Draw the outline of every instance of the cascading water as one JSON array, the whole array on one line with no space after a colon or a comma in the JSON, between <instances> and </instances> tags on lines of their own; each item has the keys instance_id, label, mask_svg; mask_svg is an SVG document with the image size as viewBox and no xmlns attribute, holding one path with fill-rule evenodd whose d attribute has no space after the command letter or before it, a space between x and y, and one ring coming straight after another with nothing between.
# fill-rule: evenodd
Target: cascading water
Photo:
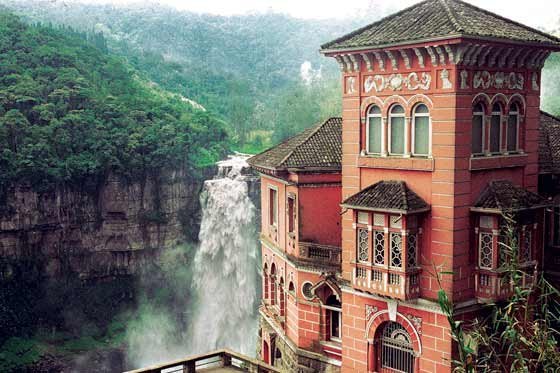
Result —
<instances>
[{"instance_id":1,"label":"cascading water","mask_svg":"<svg viewBox=\"0 0 560 373\"><path fill-rule=\"evenodd\" d=\"M246 156L236 155L218 163L218 174L214 179L206 181L201 199L202 209L202 219L199 237L200 244L195 255L193 266L193 280L194 306L191 314L190 353L205 352L220 348L229 348L244 354L255 355L258 323L257 310L260 289L257 267L258 262L257 239L255 220L256 209L249 196L250 182L255 178L243 172L249 168Z\"/></svg>"}]
</instances>

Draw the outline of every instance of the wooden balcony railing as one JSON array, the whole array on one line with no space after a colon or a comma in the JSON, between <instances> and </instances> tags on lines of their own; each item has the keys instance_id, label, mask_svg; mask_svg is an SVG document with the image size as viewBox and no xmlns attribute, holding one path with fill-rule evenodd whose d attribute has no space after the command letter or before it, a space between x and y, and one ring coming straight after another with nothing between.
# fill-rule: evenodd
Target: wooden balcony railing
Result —
<instances>
[{"instance_id":1,"label":"wooden balcony railing","mask_svg":"<svg viewBox=\"0 0 560 373\"><path fill-rule=\"evenodd\" d=\"M169 373L180 373L211 372L225 372L230 371L234 372L245 371L255 373L276 373L281 371L274 367L257 360L226 349L223 349L204 354L192 356L162 364L152 366L126 372L124 373L158 373L162 372Z\"/></svg>"}]
</instances>

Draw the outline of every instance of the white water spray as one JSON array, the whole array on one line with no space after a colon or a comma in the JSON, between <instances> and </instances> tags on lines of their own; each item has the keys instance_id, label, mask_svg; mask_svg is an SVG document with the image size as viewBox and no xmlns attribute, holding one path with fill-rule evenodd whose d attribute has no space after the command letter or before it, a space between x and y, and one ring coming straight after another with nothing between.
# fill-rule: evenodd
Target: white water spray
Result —
<instances>
[{"instance_id":1,"label":"white water spray","mask_svg":"<svg viewBox=\"0 0 560 373\"><path fill-rule=\"evenodd\" d=\"M259 289L257 267L257 246L255 220L255 207L249 197L248 177L242 172L249 167L246 162L247 156L237 155L218 163L219 173L214 179L206 181L201 200L203 213L199 237L200 245L195 255L193 266L193 285L195 303L192 315L190 339L192 344L189 349L191 353L200 353L222 348L229 348L244 354L254 355L256 350L256 338L258 325L257 310Z\"/></svg>"}]
</instances>

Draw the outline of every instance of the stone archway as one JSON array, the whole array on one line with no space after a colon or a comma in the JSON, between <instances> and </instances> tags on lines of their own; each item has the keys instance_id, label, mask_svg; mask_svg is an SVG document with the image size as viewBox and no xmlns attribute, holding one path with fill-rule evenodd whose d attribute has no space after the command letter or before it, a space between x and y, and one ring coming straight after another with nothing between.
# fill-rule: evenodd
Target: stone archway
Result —
<instances>
[{"instance_id":1,"label":"stone archway","mask_svg":"<svg viewBox=\"0 0 560 373\"><path fill-rule=\"evenodd\" d=\"M379 344L379 337L383 335L384 327L392 323L402 326L402 332L406 332L409 337L411 353L414 359L412 366L413 372L417 372L419 368L419 358L422 352L422 348L420 339L420 335L417 329L410 320L399 312L391 312L388 310L382 310L372 315L367 324L366 329L366 339L368 343L368 371L372 372L376 370L380 363Z\"/></svg>"}]
</instances>

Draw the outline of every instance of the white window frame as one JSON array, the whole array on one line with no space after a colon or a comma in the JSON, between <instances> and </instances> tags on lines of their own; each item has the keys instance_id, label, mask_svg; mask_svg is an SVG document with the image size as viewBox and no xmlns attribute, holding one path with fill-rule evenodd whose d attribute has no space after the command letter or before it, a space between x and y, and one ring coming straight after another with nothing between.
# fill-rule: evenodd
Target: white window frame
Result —
<instances>
[{"instance_id":1,"label":"white window frame","mask_svg":"<svg viewBox=\"0 0 560 373\"><path fill-rule=\"evenodd\" d=\"M412 118L411 148L411 152L413 156L417 156L430 157L432 156L432 123L429 109L427 105L420 103L414 107ZM417 115L419 117L428 117L428 123L429 127L428 132L428 154L416 153L415 150L415 142L416 120ZM417 108L421 105L425 105L428 109L428 113L416 113Z\"/></svg>"},{"instance_id":2,"label":"white window frame","mask_svg":"<svg viewBox=\"0 0 560 373\"><path fill-rule=\"evenodd\" d=\"M478 264L479 268L487 270L491 270L493 269L494 257L496 254L494 251L494 241L495 237L493 233L484 231L483 232L479 232L478 243ZM491 237L491 260L490 267L488 267L482 266L482 235L490 235Z\"/></svg>"},{"instance_id":3,"label":"white window frame","mask_svg":"<svg viewBox=\"0 0 560 373\"><path fill-rule=\"evenodd\" d=\"M474 107L473 110L473 117L471 121L471 137L473 132L472 133L473 121L475 116L481 116L482 120L481 122L482 128L481 127L482 132L481 145L481 152L477 153L472 153L473 156L479 156L485 154L486 148L486 114L484 111L484 105L482 104L478 104L474 106L482 105L483 111L474 111ZM472 151L472 137L471 139L471 153Z\"/></svg>"},{"instance_id":4,"label":"white window frame","mask_svg":"<svg viewBox=\"0 0 560 373\"><path fill-rule=\"evenodd\" d=\"M271 190L275 191L275 198L276 210L274 216L275 214L275 222L270 222L270 216L273 214L269 211L268 215L269 225L278 228L279 222L279 196L278 189L277 187L272 185L268 185L268 190L269 190L267 198L268 198L268 204L269 209L272 209L272 206L270 204L271 197L270 199Z\"/></svg>"},{"instance_id":5,"label":"white window frame","mask_svg":"<svg viewBox=\"0 0 560 373\"><path fill-rule=\"evenodd\" d=\"M508 152L518 152L519 150L519 138L520 132L519 134L520 115L519 104L515 103L511 103L516 106L516 110L513 111L508 111L508 121L505 130L506 146L505 151ZM508 140L509 122L509 118L512 114L516 115L516 140L515 149L513 150L509 150L508 147ZM508 109L509 110L511 109L511 105L510 105Z\"/></svg>"},{"instance_id":6,"label":"white window frame","mask_svg":"<svg viewBox=\"0 0 560 373\"><path fill-rule=\"evenodd\" d=\"M323 308L330 311L329 318L329 324L330 330L328 331L329 339L330 340L336 342L341 342L342 328L342 309L340 308L335 307L326 305L323 305ZM333 337L332 332L332 313L337 311L338 315L338 326L339 336L337 337Z\"/></svg>"},{"instance_id":7,"label":"white window frame","mask_svg":"<svg viewBox=\"0 0 560 373\"><path fill-rule=\"evenodd\" d=\"M406 143L407 133L406 135L407 125L406 112L404 108L401 104L396 104L391 107L389 111L388 118L389 118L388 123L388 132L387 143L388 151L389 155L400 156L404 156L407 154ZM403 142L403 153L393 153L391 148L392 118L404 118L404 124L403 122L404 127ZM398 113L394 114L393 111L398 105L403 109L403 113Z\"/></svg>"},{"instance_id":8,"label":"white window frame","mask_svg":"<svg viewBox=\"0 0 560 373\"><path fill-rule=\"evenodd\" d=\"M381 155L383 152L383 141L384 143L383 134L383 119L381 109L378 105L372 105L368 110L366 121L366 154L377 155ZM370 118L380 118L380 131L379 136L381 140L380 147L380 152L371 152L369 148L370 124ZM371 112L374 107L376 107L380 110L380 114L372 114Z\"/></svg>"}]
</instances>

